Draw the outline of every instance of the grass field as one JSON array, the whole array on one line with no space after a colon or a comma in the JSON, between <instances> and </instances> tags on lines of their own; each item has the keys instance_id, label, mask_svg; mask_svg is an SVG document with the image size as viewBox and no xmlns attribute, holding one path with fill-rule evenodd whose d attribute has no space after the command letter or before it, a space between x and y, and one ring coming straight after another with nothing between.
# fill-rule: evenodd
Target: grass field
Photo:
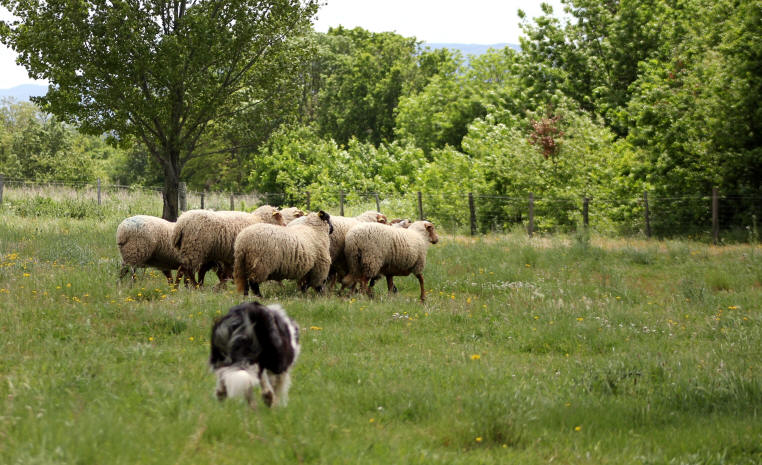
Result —
<instances>
[{"instance_id":1,"label":"grass field","mask_svg":"<svg viewBox=\"0 0 762 465\"><path fill-rule=\"evenodd\" d=\"M214 379L207 367L209 329L214 318L242 300L230 286L227 291L170 289L159 273L147 272L134 284L117 282L119 259L113 233L122 217L116 214L82 219L22 216L0 208L0 464L213 464L270 463L353 464L595 463L760 464L762 456L762 248L743 245L716 248L702 243L570 237L528 239L521 234L473 238L443 235L439 244L431 247L425 275L430 299L420 305L415 277L397 278L400 294L388 297L381 284L374 299L300 296L292 283L263 286L264 302L280 302L301 326L302 354L295 367L288 407L248 411L241 402L218 403L213 396Z\"/></svg>"}]
</instances>

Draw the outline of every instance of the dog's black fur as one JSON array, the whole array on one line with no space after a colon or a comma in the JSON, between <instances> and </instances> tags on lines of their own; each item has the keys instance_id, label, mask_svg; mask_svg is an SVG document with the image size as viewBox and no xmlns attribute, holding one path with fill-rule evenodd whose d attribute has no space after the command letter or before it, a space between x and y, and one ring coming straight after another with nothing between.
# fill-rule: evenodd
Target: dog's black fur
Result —
<instances>
[{"instance_id":1,"label":"dog's black fur","mask_svg":"<svg viewBox=\"0 0 762 465\"><path fill-rule=\"evenodd\" d=\"M265 306L256 301L233 306L227 314L214 323L211 333L211 351L209 363L218 376L218 397L222 398L226 396L222 382L223 392L220 392L220 382L227 367L235 367L245 370L256 365L263 396L267 404L271 405L277 395L286 394L289 382L288 371L299 354L299 326L278 306ZM273 376L276 392L272 391L268 376Z\"/></svg>"}]
</instances>

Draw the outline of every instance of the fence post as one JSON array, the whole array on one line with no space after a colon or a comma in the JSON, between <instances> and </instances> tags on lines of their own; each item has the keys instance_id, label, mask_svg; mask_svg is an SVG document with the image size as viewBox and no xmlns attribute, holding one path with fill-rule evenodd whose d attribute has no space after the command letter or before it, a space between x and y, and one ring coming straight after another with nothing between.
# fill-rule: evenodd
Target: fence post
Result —
<instances>
[{"instance_id":1,"label":"fence post","mask_svg":"<svg viewBox=\"0 0 762 465\"><path fill-rule=\"evenodd\" d=\"M477 230L476 217L475 207L473 193L469 192L468 197L469 206L470 214L470 227L472 236L476 235Z\"/></svg>"},{"instance_id":2,"label":"fence post","mask_svg":"<svg viewBox=\"0 0 762 465\"><path fill-rule=\"evenodd\" d=\"M586 230L589 226L589 198L587 197L583 197L583 209L582 213L583 217L583 225Z\"/></svg>"},{"instance_id":3,"label":"fence post","mask_svg":"<svg viewBox=\"0 0 762 465\"><path fill-rule=\"evenodd\" d=\"M340 194L339 198L340 204L340 216L344 216L344 195L345 195L343 190L340 190Z\"/></svg>"},{"instance_id":4,"label":"fence post","mask_svg":"<svg viewBox=\"0 0 762 465\"><path fill-rule=\"evenodd\" d=\"M235 208L234 207L234 193L231 193L230 196L230 209L232 212Z\"/></svg>"},{"instance_id":5,"label":"fence post","mask_svg":"<svg viewBox=\"0 0 762 465\"><path fill-rule=\"evenodd\" d=\"M650 215L649 206L648 202L647 191L643 192L644 209L645 229L646 236L649 240L651 238L651 234Z\"/></svg>"},{"instance_id":6,"label":"fence post","mask_svg":"<svg viewBox=\"0 0 762 465\"><path fill-rule=\"evenodd\" d=\"M4 175L2 174L0 174L0 206L2 203L3 197L4 179Z\"/></svg>"},{"instance_id":7,"label":"fence post","mask_svg":"<svg viewBox=\"0 0 762 465\"><path fill-rule=\"evenodd\" d=\"M101 203L101 180L99 177L97 180L97 203L100 207Z\"/></svg>"},{"instance_id":8,"label":"fence post","mask_svg":"<svg viewBox=\"0 0 762 465\"><path fill-rule=\"evenodd\" d=\"M534 195L530 191L529 198L529 211L528 232L528 236L532 238L534 227Z\"/></svg>"},{"instance_id":9,"label":"fence post","mask_svg":"<svg viewBox=\"0 0 762 465\"><path fill-rule=\"evenodd\" d=\"M187 210L187 186L185 182L180 182L178 186L178 202L179 210L182 212Z\"/></svg>"},{"instance_id":10,"label":"fence post","mask_svg":"<svg viewBox=\"0 0 762 465\"><path fill-rule=\"evenodd\" d=\"M424 219L422 201L422 192L418 190L417 194L418 210L419 216L419 220L423 220Z\"/></svg>"},{"instance_id":11,"label":"fence post","mask_svg":"<svg viewBox=\"0 0 762 465\"><path fill-rule=\"evenodd\" d=\"M381 213L380 212L380 204L379 195L376 191L376 193L374 193L377 210L377 212Z\"/></svg>"},{"instance_id":12,"label":"fence post","mask_svg":"<svg viewBox=\"0 0 762 465\"><path fill-rule=\"evenodd\" d=\"M200 194L200 209L202 209L202 211L205 207L205 191L202 191Z\"/></svg>"},{"instance_id":13,"label":"fence post","mask_svg":"<svg viewBox=\"0 0 762 465\"><path fill-rule=\"evenodd\" d=\"M712 229L713 241L714 245L718 245L719 241L719 227L718 196L718 192L716 187L712 187Z\"/></svg>"}]
</instances>

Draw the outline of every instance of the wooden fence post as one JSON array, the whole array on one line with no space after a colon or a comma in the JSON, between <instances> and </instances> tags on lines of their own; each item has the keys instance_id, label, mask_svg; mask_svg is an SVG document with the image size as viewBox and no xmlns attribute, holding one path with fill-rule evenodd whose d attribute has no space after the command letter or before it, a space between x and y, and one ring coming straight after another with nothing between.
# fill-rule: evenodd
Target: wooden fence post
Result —
<instances>
[{"instance_id":1,"label":"wooden fence post","mask_svg":"<svg viewBox=\"0 0 762 465\"><path fill-rule=\"evenodd\" d=\"M378 212L380 213L380 204L379 195L376 191L376 193L374 193L376 205L377 211Z\"/></svg>"},{"instance_id":2,"label":"wooden fence post","mask_svg":"<svg viewBox=\"0 0 762 465\"><path fill-rule=\"evenodd\" d=\"M310 191L306 191L306 210L309 211L311 210L311 195Z\"/></svg>"},{"instance_id":3,"label":"wooden fence post","mask_svg":"<svg viewBox=\"0 0 762 465\"><path fill-rule=\"evenodd\" d=\"M583 218L583 225L586 230L589 226L589 198L587 197L583 197L583 208L582 212Z\"/></svg>"},{"instance_id":4,"label":"wooden fence post","mask_svg":"<svg viewBox=\"0 0 762 465\"><path fill-rule=\"evenodd\" d=\"M531 237L533 236L534 224L534 195L530 191L529 198L529 211L528 232L528 236Z\"/></svg>"},{"instance_id":5,"label":"wooden fence post","mask_svg":"<svg viewBox=\"0 0 762 465\"><path fill-rule=\"evenodd\" d=\"M716 187L712 187L712 229L713 241L714 245L718 245L719 241L719 224L718 191Z\"/></svg>"},{"instance_id":6,"label":"wooden fence post","mask_svg":"<svg viewBox=\"0 0 762 465\"><path fill-rule=\"evenodd\" d=\"M4 180L4 175L2 174L0 174L0 206L2 203L3 196Z\"/></svg>"},{"instance_id":7,"label":"wooden fence post","mask_svg":"<svg viewBox=\"0 0 762 465\"><path fill-rule=\"evenodd\" d=\"M178 202L179 209L182 213L187 210L187 186L185 182L180 182L178 186Z\"/></svg>"},{"instance_id":8,"label":"wooden fence post","mask_svg":"<svg viewBox=\"0 0 762 465\"><path fill-rule=\"evenodd\" d=\"M230 209L232 212L235 208L234 207L234 193L231 193L230 196Z\"/></svg>"},{"instance_id":9,"label":"wooden fence post","mask_svg":"<svg viewBox=\"0 0 762 465\"><path fill-rule=\"evenodd\" d=\"M419 216L419 220L423 220L424 218L422 202L422 192L418 190L417 195L418 210Z\"/></svg>"},{"instance_id":10,"label":"wooden fence post","mask_svg":"<svg viewBox=\"0 0 762 465\"><path fill-rule=\"evenodd\" d=\"M205 191L202 191L200 194L200 208L203 209L205 208Z\"/></svg>"},{"instance_id":11,"label":"wooden fence post","mask_svg":"<svg viewBox=\"0 0 762 465\"><path fill-rule=\"evenodd\" d=\"M343 190L340 190L339 200L340 202L340 216L344 216L344 195L345 195Z\"/></svg>"},{"instance_id":12,"label":"wooden fence post","mask_svg":"<svg viewBox=\"0 0 762 465\"><path fill-rule=\"evenodd\" d=\"M469 192L468 197L469 206L470 214L470 228L472 236L476 235L477 230L476 217L475 207L473 193Z\"/></svg>"},{"instance_id":13,"label":"wooden fence post","mask_svg":"<svg viewBox=\"0 0 762 465\"><path fill-rule=\"evenodd\" d=\"M644 208L645 230L646 237L649 239L651 238L650 213L647 192L648 191L644 191L643 194Z\"/></svg>"},{"instance_id":14,"label":"wooden fence post","mask_svg":"<svg viewBox=\"0 0 762 465\"><path fill-rule=\"evenodd\" d=\"M97 203L100 207L101 203L101 180L99 177L97 180Z\"/></svg>"}]
</instances>

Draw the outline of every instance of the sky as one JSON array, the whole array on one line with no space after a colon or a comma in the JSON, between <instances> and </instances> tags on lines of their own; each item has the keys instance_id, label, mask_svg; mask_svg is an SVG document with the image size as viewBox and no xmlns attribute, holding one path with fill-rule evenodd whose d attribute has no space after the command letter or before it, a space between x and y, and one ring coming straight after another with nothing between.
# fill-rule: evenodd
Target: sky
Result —
<instances>
[{"instance_id":1,"label":"sky","mask_svg":"<svg viewBox=\"0 0 762 465\"><path fill-rule=\"evenodd\" d=\"M314 21L316 31L325 32L330 28L341 25L348 28L361 27L372 32L395 32L407 37L414 37L421 41L433 43L493 44L502 43L518 43L521 34L517 12L520 7L530 18L541 15L540 1L523 0L324 0L324 4L320 9ZM10 88L18 85L31 83L46 84L46 81L34 81L28 77L25 69L15 64L16 53L0 43L0 89ZM544 0L552 5L557 15L562 11L561 0ZM9 20L12 15L5 9L0 7L0 20Z\"/></svg>"}]
</instances>

